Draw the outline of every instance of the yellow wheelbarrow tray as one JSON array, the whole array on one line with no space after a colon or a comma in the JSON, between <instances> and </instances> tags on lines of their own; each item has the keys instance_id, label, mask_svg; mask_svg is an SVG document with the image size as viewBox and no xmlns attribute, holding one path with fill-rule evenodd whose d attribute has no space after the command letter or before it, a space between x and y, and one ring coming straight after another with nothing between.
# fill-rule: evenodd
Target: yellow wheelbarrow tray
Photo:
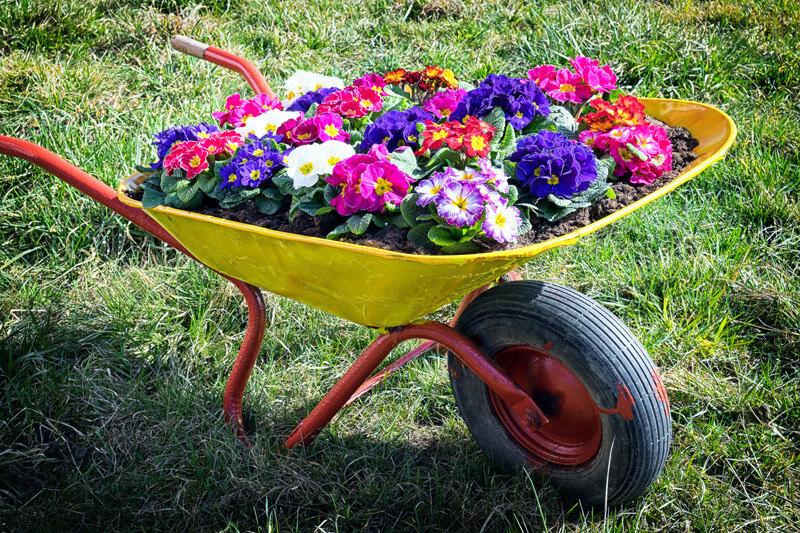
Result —
<instances>
[{"instance_id":1,"label":"yellow wheelbarrow tray","mask_svg":"<svg viewBox=\"0 0 800 533\"><path fill-rule=\"evenodd\" d=\"M415 255L277 231L163 206L143 210L199 260L218 272L314 307L353 322L372 327L390 327L408 324L497 279L546 251L570 244L654 201L687 181L724 156L736 136L736 126L725 113L709 105L687 101L664 99L640 99L649 115L673 127L685 127L700 142L695 151L699 157L670 183L620 210L568 234L532 245L510 250L464 255ZM145 176L137 173L121 183L117 191L119 200L132 207L142 208L141 202L131 199L125 191L135 190Z\"/></svg>"}]
</instances>

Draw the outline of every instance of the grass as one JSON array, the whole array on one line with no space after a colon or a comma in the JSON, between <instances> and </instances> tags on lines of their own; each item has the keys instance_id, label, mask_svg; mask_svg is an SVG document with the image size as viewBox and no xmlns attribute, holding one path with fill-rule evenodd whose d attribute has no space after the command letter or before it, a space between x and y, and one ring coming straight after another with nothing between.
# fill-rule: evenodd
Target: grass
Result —
<instances>
[{"instance_id":1,"label":"grass","mask_svg":"<svg viewBox=\"0 0 800 533\"><path fill-rule=\"evenodd\" d=\"M0 156L0 530L17 530L414 531L797 531L800 515L800 144L798 1L680 0L652 3L636 2L413 0L262 2L92 0L57 2L11 0L0 4L0 133L39 143L111 185L126 177L133 165L150 157L148 136L171 124L195 122L221 106L227 94L245 90L244 82L217 67L170 51L168 37L180 32L253 60L275 87L298 67L350 78L359 72L438 63L471 80L496 71L520 76L537 63L561 64L577 53L596 57L618 71L622 87L639 95L703 101L725 109L741 130L727 158L662 200L574 246L557 250L523 268L524 276L572 285L608 306L633 329L661 368L672 405L675 441L666 468L651 489L637 501L608 511L574 508L560 501L551 487L525 473L501 474L476 445L460 418L449 388L445 358L434 354L416 362L342 413L311 448L281 455L275 451L290 430L373 337L373 332L277 296L266 294L269 329L245 396L245 419L255 447L245 450L225 427L220 407L225 382L246 326L246 310L235 289L33 166ZM434 316L444 320L455 310L451 305Z\"/></svg>"}]
</instances>

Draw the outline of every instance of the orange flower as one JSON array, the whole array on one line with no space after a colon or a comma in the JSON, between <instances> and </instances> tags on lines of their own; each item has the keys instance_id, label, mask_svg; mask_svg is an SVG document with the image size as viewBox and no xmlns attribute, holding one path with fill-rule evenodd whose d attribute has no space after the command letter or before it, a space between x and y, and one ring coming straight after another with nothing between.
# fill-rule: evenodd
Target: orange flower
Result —
<instances>
[{"instance_id":1,"label":"orange flower","mask_svg":"<svg viewBox=\"0 0 800 533\"><path fill-rule=\"evenodd\" d=\"M386 73L383 78L387 84L398 84L402 83L405 79L407 72L405 69L400 68Z\"/></svg>"}]
</instances>

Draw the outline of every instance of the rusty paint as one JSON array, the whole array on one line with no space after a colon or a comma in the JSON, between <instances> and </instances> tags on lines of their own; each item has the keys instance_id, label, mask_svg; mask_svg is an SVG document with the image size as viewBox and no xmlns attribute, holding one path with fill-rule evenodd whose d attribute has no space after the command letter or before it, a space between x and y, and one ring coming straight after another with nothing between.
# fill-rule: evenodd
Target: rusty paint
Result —
<instances>
[{"instance_id":1,"label":"rusty paint","mask_svg":"<svg viewBox=\"0 0 800 533\"><path fill-rule=\"evenodd\" d=\"M666 389L660 376L657 370L653 369L651 373L654 381L655 389L654 391L656 399L664 404L667 417L670 417L670 406L668 397Z\"/></svg>"},{"instance_id":2,"label":"rusty paint","mask_svg":"<svg viewBox=\"0 0 800 533\"><path fill-rule=\"evenodd\" d=\"M598 412L605 414L620 414L627 421L633 420L633 415L632 406L636 403L627 387L618 382L618 394L616 407L613 409L604 409L598 408Z\"/></svg>"},{"instance_id":3,"label":"rusty paint","mask_svg":"<svg viewBox=\"0 0 800 533\"><path fill-rule=\"evenodd\" d=\"M548 351L552 348L553 344L552 342L548 342L544 344L543 349L547 351Z\"/></svg>"}]
</instances>

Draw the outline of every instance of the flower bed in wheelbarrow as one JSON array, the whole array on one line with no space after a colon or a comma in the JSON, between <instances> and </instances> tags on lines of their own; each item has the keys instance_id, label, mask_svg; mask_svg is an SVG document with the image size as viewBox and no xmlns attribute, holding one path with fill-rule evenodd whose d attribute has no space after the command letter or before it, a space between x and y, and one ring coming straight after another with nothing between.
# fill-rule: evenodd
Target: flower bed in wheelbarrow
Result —
<instances>
[{"instance_id":1,"label":"flower bed in wheelbarrow","mask_svg":"<svg viewBox=\"0 0 800 533\"><path fill-rule=\"evenodd\" d=\"M400 69L380 75L371 73L345 86L342 80L301 71L287 80L282 101L264 94L246 100L237 94L228 98L225 110L213 114L220 126L204 123L170 128L156 135L157 160L120 187L121 200L142 207L200 260L221 272L361 324L385 327L408 323L509 272L545 250L570 243L670 191L723 155L736 131L727 116L711 107L687 102L636 98L620 93L611 68L579 56L565 70L546 65L531 69L523 79L492 75L477 83L458 82L451 71L432 66L416 73ZM123 193L139 187L141 204Z\"/></svg>"}]
</instances>

